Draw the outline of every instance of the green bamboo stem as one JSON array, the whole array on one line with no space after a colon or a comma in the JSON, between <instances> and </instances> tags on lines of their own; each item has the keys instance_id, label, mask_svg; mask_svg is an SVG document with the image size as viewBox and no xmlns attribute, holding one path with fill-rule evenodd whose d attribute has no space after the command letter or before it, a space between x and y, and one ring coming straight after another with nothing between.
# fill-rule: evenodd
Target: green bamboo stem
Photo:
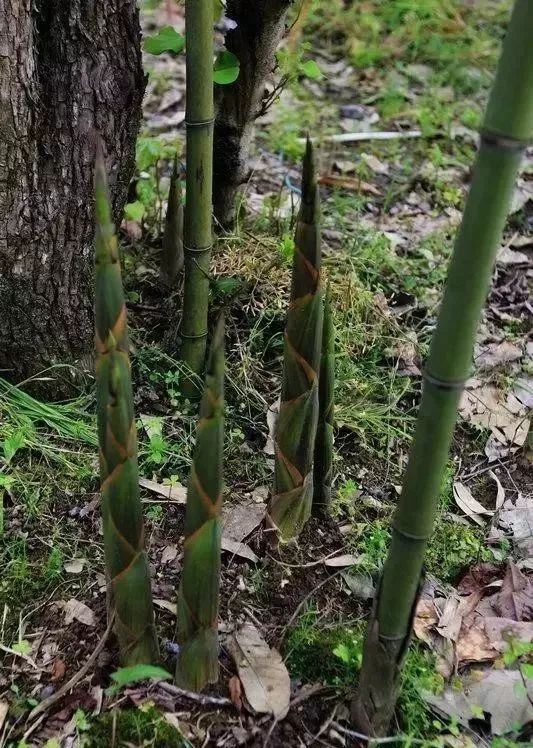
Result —
<instances>
[{"instance_id":1,"label":"green bamboo stem","mask_svg":"<svg viewBox=\"0 0 533 748\"><path fill-rule=\"evenodd\" d=\"M212 243L212 219L213 132L214 116L213 91L213 25L214 19L213 0L186 0L186 89L188 93L186 104L186 135L187 157L186 194L184 233L185 276L182 327L182 360L192 375L183 374L181 386L183 396L190 398L199 398L198 384L205 362L208 311L209 277Z\"/></svg>"},{"instance_id":2,"label":"green bamboo stem","mask_svg":"<svg viewBox=\"0 0 533 748\"><path fill-rule=\"evenodd\" d=\"M218 679L218 638L217 634L220 574L221 515L223 482L224 392L224 327L222 319L217 326L212 342L197 432L195 452L188 487L186 513L183 573L178 596L177 617L177 639L180 646L175 681L182 687L196 691Z\"/></svg>"},{"instance_id":3,"label":"green bamboo stem","mask_svg":"<svg viewBox=\"0 0 533 748\"><path fill-rule=\"evenodd\" d=\"M178 275L184 265L183 244L183 209L178 159L176 155L174 162L171 178L162 247L160 274L161 279L164 285L171 288L175 286Z\"/></svg>"},{"instance_id":4,"label":"green bamboo stem","mask_svg":"<svg viewBox=\"0 0 533 748\"><path fill-rule=\"evenodd\" d=\"M373 614L368 628L358 693L352 705L352 719L366 734L381 735L388 729L396 700L399 673L407 647L421 578L425 549L433 527L441 478L447 461L462 390L471 370L473 347L480 315L489 286L495 255L499 247L522 154L533 135L533 5L530 0L516 1L481 133L481 141L469 194L449 270L447 284L425 371L423 394L415 433L399 503L393 521L393 536Z\"/></svg>"},{"instance_id":5,"label":"green bamboo stem","mask_svg":"<svg viewBox=\"0 0 533 748\"><path fill-rule=\"evenodd\" d=\"M285 330L284 363L280 410L276 429L274 486L269 506L267 523L273 528L278 539L287 541L299 534L310 516L313 496L312 468L318 413L318 371L320 360L323 310L320 285L321 251L319 217L319 193L315 177L312 144L308 141L303 163L302 197L296 230L291 295Z\"/></svg>"},{"instance_id":6,"label":"green bamboo stem","mask_svg":"<svg viewBox=\"0 0 533 748\"><path fill-rule=\"evenodd\" d=\"M331 502L331 490L333 474L334 387L335 367L335 335L331 305L331 292L328 284L324 302L324 313L322 337L322 344L319 381L319 410L315 446L313 476L314 488L312 513L320 514L326 512Z\"/></svg>"},{"instance_id":7,"label":"green bamboo stem","mask_svg":"<svg viewBox=\"0 0 533 748\"><path fill-rule=\"evenodd\" d=\"M96 265L95 278L96 366L98 430L100 450L101 498L106 565L109 584L109 601L115 616L115 629L118 638L122 664L156 663L159 656L155 631L148 562L144 548L144 531L139 489L137 458L137 441L130 370L128 332L117 241L112 220L103 159L100 153L97 159L95 171L95 205L96 227L95 250Z\"/></svg>"}]
</instances>

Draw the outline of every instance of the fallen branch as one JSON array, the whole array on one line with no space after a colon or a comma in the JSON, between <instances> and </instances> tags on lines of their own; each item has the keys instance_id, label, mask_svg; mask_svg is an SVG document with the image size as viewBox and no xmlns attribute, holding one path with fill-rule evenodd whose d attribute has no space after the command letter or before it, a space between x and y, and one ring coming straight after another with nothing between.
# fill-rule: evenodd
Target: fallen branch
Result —
<instances>
[{"instance_id":1,"label":"fallen branch","mask_svg":"<svg viewBox=\"0 0 533 748\"><path fill-rule=\"evenodd\" d=\"M326 136L320 138L320 142L353 142L371 140L384 140L407 139L418 138L422 136L422 132L418 130L410 130L408 131L375 131L351 133L343 133ZM297 142L302 143L306 143L306 138L299 138Z\"/></svg>"},{"instance_id":2,"label":"fallen branch","mask_svg":"<svg viewBox=\"0 0 533 748\"><path fill-rule=\"evenodd\" d=\"M205 706L230 707L234 707L233 703L230 699L223 697L215 697L189 691L178 687L172 684L164 682L159 682L157 686L168 693L177 697L186 698Z\"/></svg>"}]
</instances>

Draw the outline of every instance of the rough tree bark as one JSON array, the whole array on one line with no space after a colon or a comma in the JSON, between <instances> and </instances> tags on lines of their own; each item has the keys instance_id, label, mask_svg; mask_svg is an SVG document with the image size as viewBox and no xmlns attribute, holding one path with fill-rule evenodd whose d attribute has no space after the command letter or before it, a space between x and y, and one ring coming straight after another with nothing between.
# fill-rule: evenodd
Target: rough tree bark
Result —
<instances>
[{"instance_id":1,"label":"rough tree bark","mask_svg":"<svg viewBox=\"0 0 533 748\"><path fill-rule=\"evenodd\" d=\"M100 134L106 154L115 218L121 213L134 163L135 140L139 124L144 83L140 51L140 33L136 0L0 0L0 366L16 378L29 376L57 362L77 363L92 350L93 335L92 308L93 170L95 135Z\"/></svg>"},{"instance_id":2,"label":"rough tree bark","mask_svg":"<svg viewBox=\"0 0 533 748\"><path fill-rule=\"evenodd\" d=\"M226 48L237 56L240 62L240 76L234 84L217 87L217 110L214 133L214 179L213 200L215 218L225 229L233 224L236 197L240 186L247 180L249 173L249 152L255 119L259 115L264 94L265 80L275 66L275 52L284 33L287 11L294 0L231 0L227 0L226 16L236 22L236 27L226 34Z\"/></svg>"}]
</instances>

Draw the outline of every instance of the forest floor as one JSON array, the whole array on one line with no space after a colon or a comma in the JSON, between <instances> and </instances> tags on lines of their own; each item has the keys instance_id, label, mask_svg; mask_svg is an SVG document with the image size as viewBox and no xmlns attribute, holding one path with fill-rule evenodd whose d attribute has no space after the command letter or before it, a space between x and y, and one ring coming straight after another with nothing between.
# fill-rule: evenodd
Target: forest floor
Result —
<instances>
[{"instance_id":1,"label":"forest floor","mask_svg":"<svg viewBox=\"0 0 533 748\"><path fill-rule=\"evenodd\" d=\"M217 238L211 283L213 320L224 308L227 324L225 514L220 621L221 673L219 684L195 701L164 683L130 684L112 695L105 692L118 665L116 644L106 628L105 584L99 503L93 390L89 387L75 403L43 403L0 380L0 653L0 747L47 746L348 746L364 744L350 729L347 707L360 667L365 620L390 537L389 522L400 489L419 401L421 375L475 155L478 128L504 30L509 3L497 0L441 0L346 3L314 3L296 35L280 51L279 64L287 85L257 127L253 168L234 233ZM428 550L427 573L389 745L461 748L533 745L533 476L528 414L533 406L532 286L533 282L533 153L524 162L476 344L474 374L467 387L440 498L440 514ZM185 490L194 439L195 409L178 396L179 362L164 346L181 292L167 298L158 281L161 224L171 160L184 149L184 57L146 56L145 126L138 143L138 168L121 234L133 347L134 390L139 432L141 482L163 667L174 672L175 590L180 577ZM276 558L266 550L261 528L273 472L271 431L280 384L282 341L289 286L302 138L308 130L318 145L325 269L333 290L336 337L335 479L331 521L311 521L299 541ZM253 683L237 678L231 651L258 637L265 649ZM166 2L143 10L145 32L170 24L183 29L183 7ZM346 142L331 140L336 134L416 131L416 137ZM77 679L62 697L61 688L73 677Z\"/></svg>"}]
</instances>

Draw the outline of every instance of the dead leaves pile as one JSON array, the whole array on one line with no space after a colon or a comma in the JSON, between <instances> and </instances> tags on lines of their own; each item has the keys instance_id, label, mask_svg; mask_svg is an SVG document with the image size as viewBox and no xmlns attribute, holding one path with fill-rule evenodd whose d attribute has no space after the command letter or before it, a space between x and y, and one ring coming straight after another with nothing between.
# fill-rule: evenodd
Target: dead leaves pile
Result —
<instances>
[{"instance_id":1,"label":"dead leaves pile","mask_svg":"<svg viewBox=\"0 0 533 748\"><path fill-rule=\"evenodd\" d=\"M533 639L533 582L515 565L509 562L502 580L500 568L494 564L484 563L473 567L461 581L457 588L444 594L434 588L419 601L414 623L414 633L436 653L438 670L447 680L456 675L454 684L440 696L427 695L433 706L448 715L468 722L480 708L482 718L486 712L491 716L491 729L496 734L500 734L533 718L533 708L527 688L521 689L513 688L522 679L518 668L505 668L503 656L515 642L530 643ZM492 699L496 681L502 689L501 699Z\"/></svg>"}]
</instances>

